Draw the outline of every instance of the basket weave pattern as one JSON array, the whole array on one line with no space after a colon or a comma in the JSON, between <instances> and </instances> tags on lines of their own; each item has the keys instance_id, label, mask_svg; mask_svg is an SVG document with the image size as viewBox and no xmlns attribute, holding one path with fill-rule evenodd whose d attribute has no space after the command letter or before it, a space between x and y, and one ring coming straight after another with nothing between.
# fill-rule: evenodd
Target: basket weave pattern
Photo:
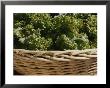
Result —
<instances>
[{"instance_id":1,"label":"basket weave pattern","mask_svg":"<svg viewBox=\"0 0 110 88\"><path fill-rule=\"evenodd\" d=\"M19 74L26 75L96 75L97 71L97 54L96 49L79 50L75 50L59 51L32 51L20 49L14 49L14 71L18 72Z\"/></svg>"}]
</instances>

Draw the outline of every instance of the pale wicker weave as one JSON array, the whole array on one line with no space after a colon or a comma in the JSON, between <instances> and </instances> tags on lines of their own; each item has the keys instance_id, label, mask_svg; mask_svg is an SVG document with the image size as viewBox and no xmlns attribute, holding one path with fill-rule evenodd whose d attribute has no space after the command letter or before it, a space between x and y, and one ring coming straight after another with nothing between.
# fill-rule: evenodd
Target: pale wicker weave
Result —
<instances>
[{"instance_id":1,"label":"pale wicker weave","mask_svg":"<svg viewBox=\"0 0 110 88\"><path fill-rule=\"evenodd\" d=\"M32 51L21 49L14 49L14 69L15 75L19 74L24 75L96 75L97 71L97 53L96 49L79 50L75 50L59 51Z\"/></svg>"}]
</instances>

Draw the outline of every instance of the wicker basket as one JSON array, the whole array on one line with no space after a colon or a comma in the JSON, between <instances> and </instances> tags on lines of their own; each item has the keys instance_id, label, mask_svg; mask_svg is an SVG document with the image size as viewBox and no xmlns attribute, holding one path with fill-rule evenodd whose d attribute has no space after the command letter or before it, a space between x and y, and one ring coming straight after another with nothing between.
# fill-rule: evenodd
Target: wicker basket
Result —
<instances>
[{"instance_id":1,"label":"wicker basket","mask_svg":"<svg viewBox=\"0 0 110 88\"><path fill-rule=\"evenodd\" d=\"M96 75L97 71L97 54L96 49L79 50L75 50L59 51L32 51L21 49L14 49L14 75L45 75Z\"/></svg>"}]
</instances>

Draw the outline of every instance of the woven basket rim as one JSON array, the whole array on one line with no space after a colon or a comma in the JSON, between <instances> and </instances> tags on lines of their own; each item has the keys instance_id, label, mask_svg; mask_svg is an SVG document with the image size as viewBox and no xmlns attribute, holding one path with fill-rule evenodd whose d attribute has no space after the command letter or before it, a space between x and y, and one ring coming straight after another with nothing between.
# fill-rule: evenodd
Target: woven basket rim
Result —
<instances>
[{"instance_id":1,"label":"woven basket rim","mask_svg":"<svg viewBox=\"0 0 110 88\"><path fill-rule=\"evenodd\" d=\"M54 59L59 60L69 61L69 59L86 59L97 58L97 50L96 49L92 49L80 50L73 50L59 51L33 51L21 49L14 49L14 53L15 53L22 56L24 54L26 56L30 56L41 57L42 60L44 57L44 61L46 57L47 60L56 60ZM87 54L88 52L88 56Z\"/></svg>"}]
</instances>

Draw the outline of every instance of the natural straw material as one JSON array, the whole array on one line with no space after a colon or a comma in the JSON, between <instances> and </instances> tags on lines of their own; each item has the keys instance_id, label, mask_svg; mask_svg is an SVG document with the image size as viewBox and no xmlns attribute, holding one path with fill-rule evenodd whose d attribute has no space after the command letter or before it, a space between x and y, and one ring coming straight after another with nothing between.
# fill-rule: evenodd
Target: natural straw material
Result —
<instances>
[{"instance_id":1,"label":"natural straw material","mask_svg":"<svg viewBox=\"0 0 110 88\"><path fill-rule=\"evenodd\" d=\"M79 50L74 50L58 51L35 51L20 49L14 49L14 72L17 72L13 74L17 75L16 74L29 75L96 75L97 71L97 53L96 49Z\"/></svg>"}]
</instances>

